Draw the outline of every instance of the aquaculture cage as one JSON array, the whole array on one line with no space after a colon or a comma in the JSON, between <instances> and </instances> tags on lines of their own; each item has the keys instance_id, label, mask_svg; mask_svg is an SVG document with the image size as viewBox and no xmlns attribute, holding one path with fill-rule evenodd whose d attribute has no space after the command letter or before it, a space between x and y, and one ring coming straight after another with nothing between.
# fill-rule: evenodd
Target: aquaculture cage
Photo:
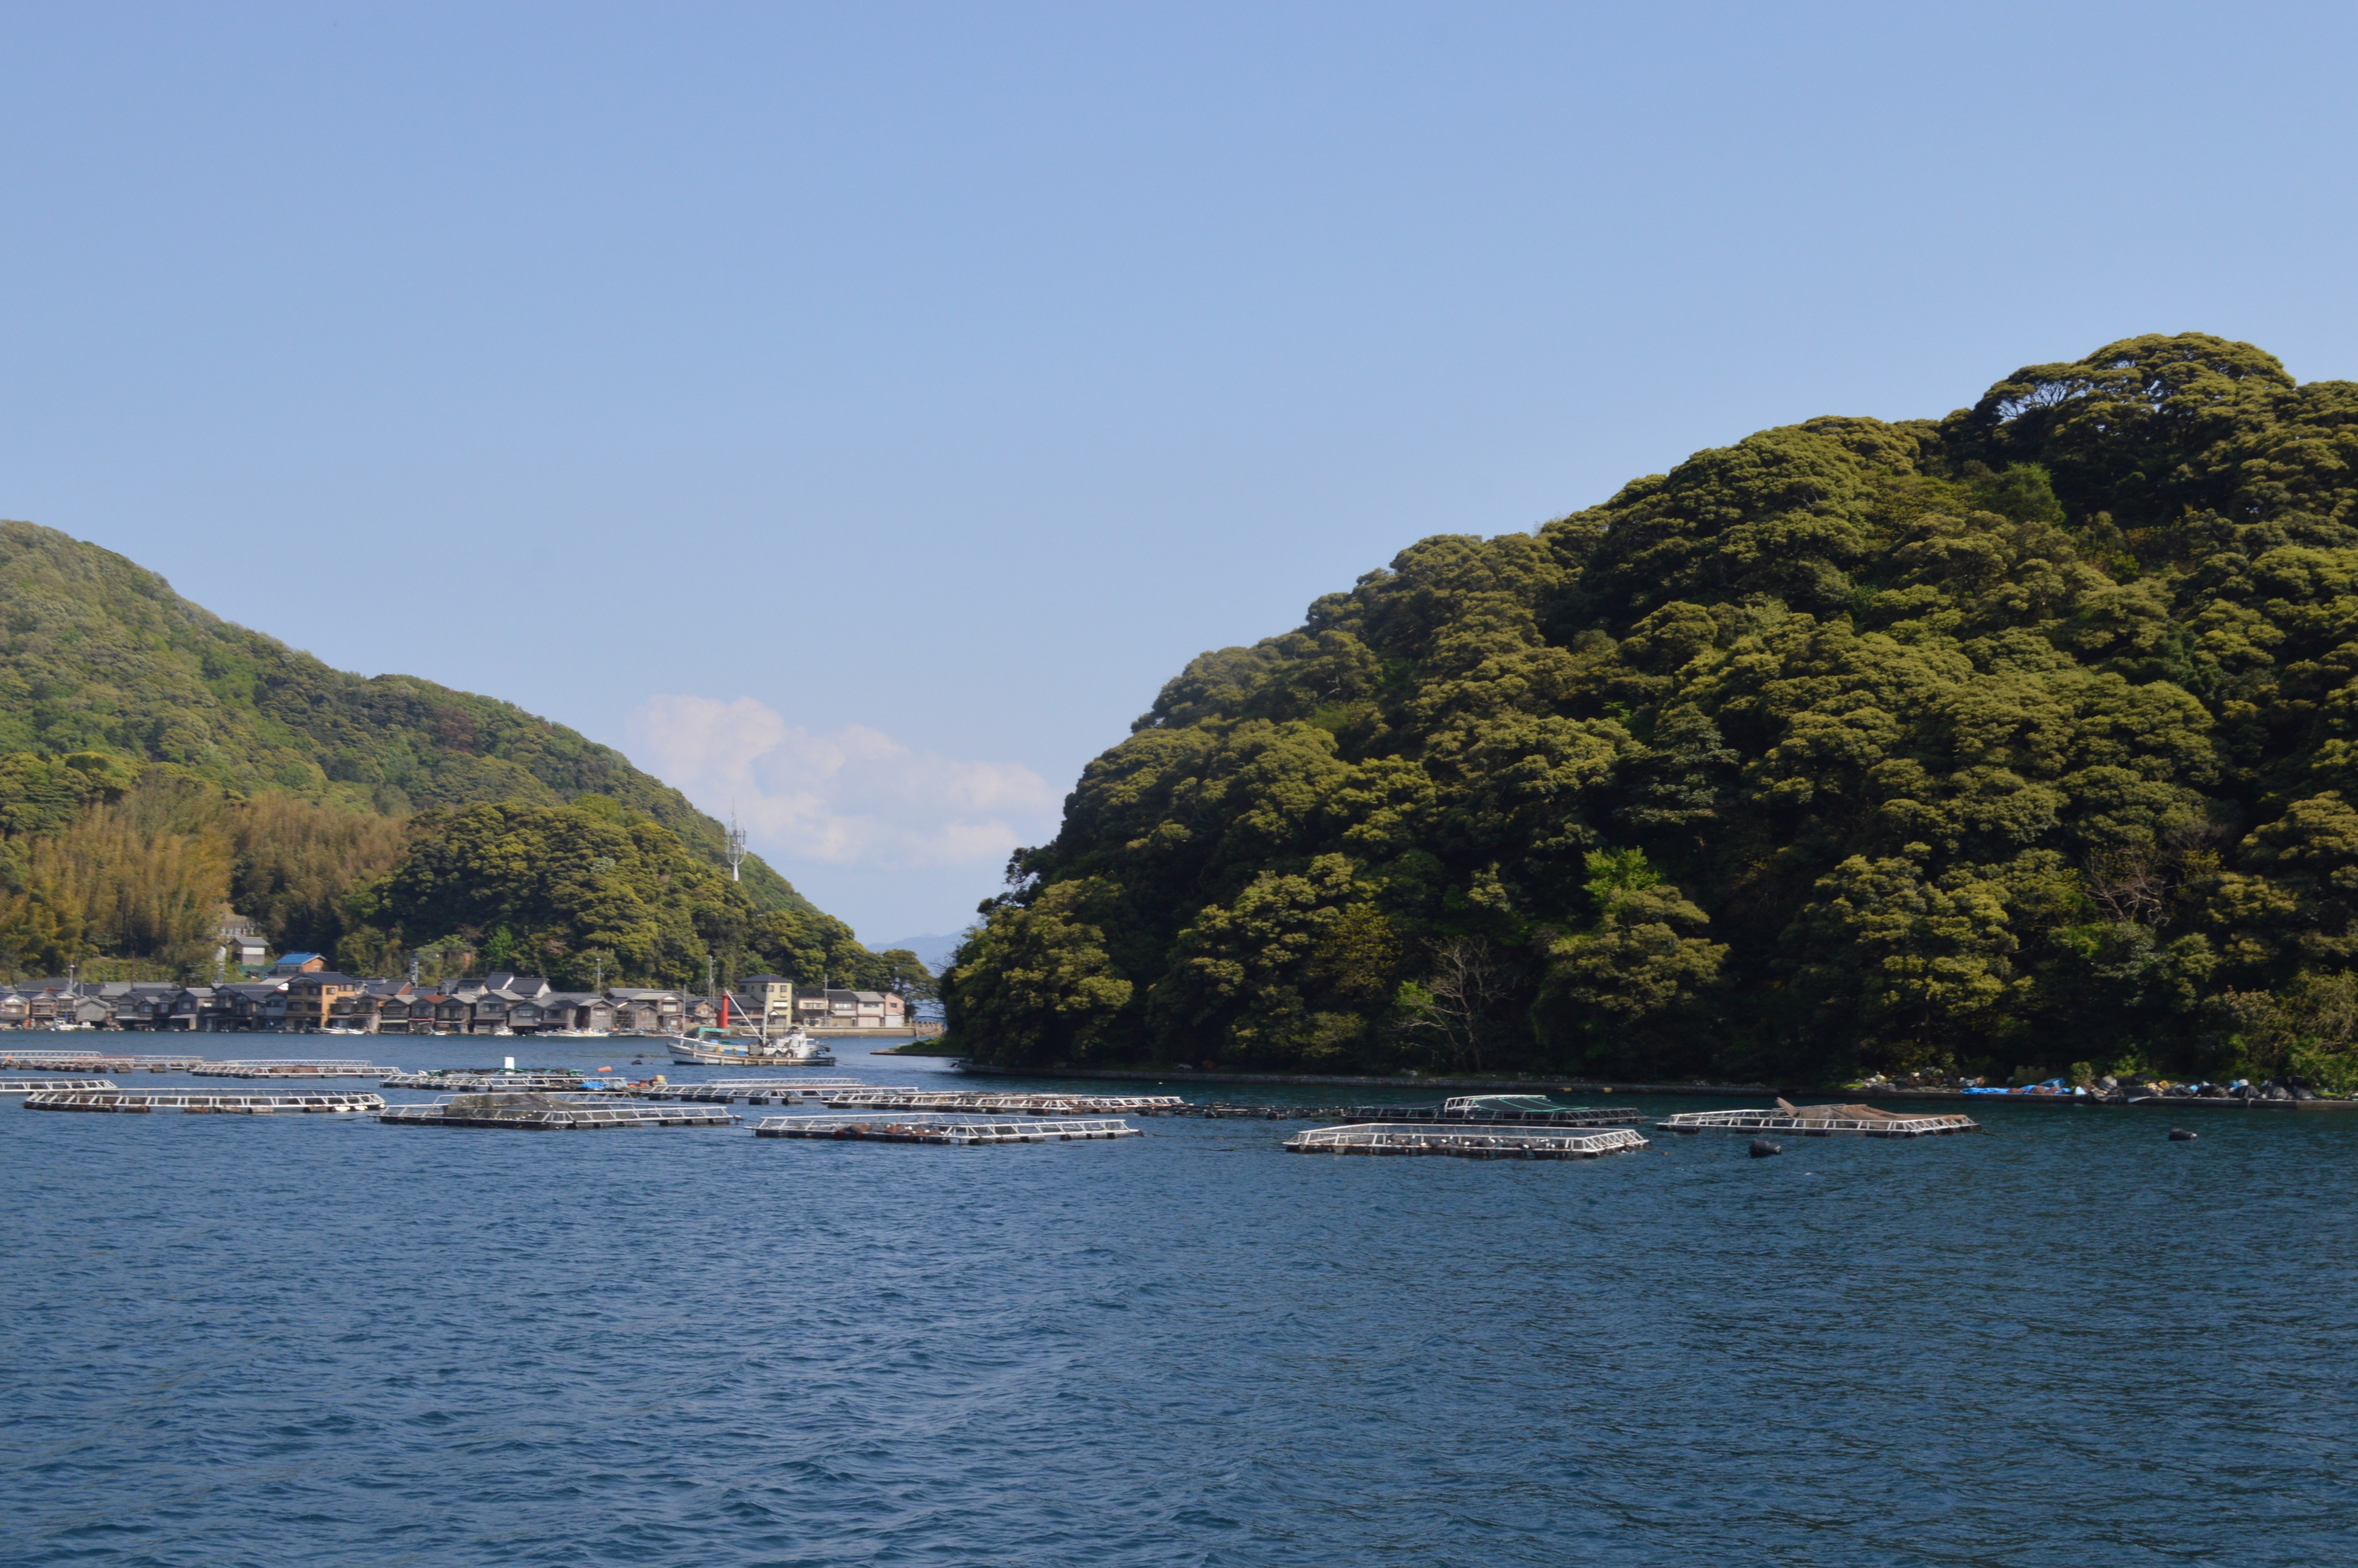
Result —
<instances>
[{"instance_id":1,"label":"aquaculture cage","mask_svg":"<svg viewBox=\"0 0 2358 1568\"><path fill-rule=\"evenodd\" d=\"M916 1090L860 1087L824 1097L832 1109L880 1109L921 1112L966 1112L988 1115L1076 1116L1112 1114L1162 1114L1186 1103L1179 1096L1099 1096L1046 1093Z\"/></svg>"},{"instance_id":2,"label":"aquaculture cage","mask_svg":"<svg viewBox=\"0 0 2358 1568\"><path fill-rule=\"evenodd\" d=\"M1362 1123L1310 1130L1285 1140L1284 1148L1290 1152L1375 1155L1431 1156L1485 1159L1574 1160L1596 1158L1648 1147L1647 1139L1627 1128L1590 1130L1558 1128L1512 1128L1491 1125Z\"/></svg>"},{"instance_id":3,"label":"aquaculture cage","mask_svg":"<svg viewBox=\"0 0 2358 1568\"><path fill-rule=\"evenodd\" d=\"M91 1048L60 1050L40 1049L0 1050L0 1067L54 1072L188 1072L207 1065L207 1058L193 1054L136 1054Z\"/></svg>"},{"instance_id":4,"label":"aquaculture cage","mask_svg":"<svg viewBox=\"0 0 2358 1568\"><path fill-rule=\"evenodd\" d=\"M187 1114L362 1114L382 1110L385 1102L374 1093L336 1092L271 1094L206 1091L140 1091L73 1089L28 1092L25 1104L28 1109L139 1114L172 1109Z\"/></svg>"},{"instance_id":5,"label":"aquaculture cage","mask_svg":"<svg viewBox=\"0 0 2358 1568\"><path fill-rule=\"evenodd\" d=\"M119 1087L110 1079L103 1077L70 1077L42 1076L38 1077L0 1077L0 1096L76 1090L114 1090Z\"/></svg>"},{"instance_id":6,"label":"aquaculture cage","mask_svg":"<svg viewBox=\"0 0 2358 1568\"><path fill-rule=\"evenodd\" d=\"M425 1069L391 1072L381 1080L383 1087L394 1089L421 1089L449 1092L518 1092L578 1090L596 1081L570 1069L530 1071Z\"/></svg>"},{"instance_id":7,"label":"aquaculture cage","mask_svg":"<svg viewBox=\"0 0 2358 1568\"><path fill-rule=\"evenodd\" d=\"M342 1077L383 1079L396 1070L355 1059L255 1059L203 1062L188 1069L193 1076L234 1077L246 1079Z\"/></svg>"},{"instance_id":8,"label":"aquaculture cage","mask_svg":"<svg viewBox=\"0 0 2358 1568\"><path fill-rule=\"evenodd\" d=\"M1657 1130L1685 1134L1714 1130L1786 1133L1806 1137L1849 1135L1881 1138L1915 1138L1979 1131L1977 1122L1958 1114L1912 1115L1893 1113L1865 1105L1825 1105L1796 1108L1780 1100L1775 1108L1680 1113L1656 1122Z\"/></svg>"},{"instance_id":9,"label":"aquaculture cage","mask_svg":"<svg viewBox=\"0 0 2358 1568\"><path fill-rule=\"evenodd\" d=\"M827 1099L833 1094L866 1087L854 1079L740 1078L699 1083L670 1083L637 1088L631 1092L644 1099L724 1104L741 1100L750 1104L784 1104Z\"/></svg>"},{"instance_id":10,"label":"aquaculture cage","mask_svg":"<svg viewBox=\"0 0 2358 1568\"><path fill-rule=\"evenodd\" d=\"M1347 1113L1353 1121L1431 1123L1457 1122L1476 1125L1531 1125L1574 1128L1634 1127L1646 1119L1644 1112L1624 1108L1606 1109L1559 1106L1538 1095L1454 1096L1436 1110L1430 1107L1355 1107Z\"/></svg>"},{"instance_id":11,"label":"aquaculture cage","mask_svg":"<svg viewBox=\"0 0 2358 1568\"><path fill-rule=\"evenodd\" d=\"M1140 1132L1120 1118L1084 1118L1011 1120L954 1112L857 1116L765 1117L754 1129L757 1137L970 1146L1109 1140L1138 1136Z\"/></svg>"},{"instance_id":12,"label":"aquaculture cage","mask_svg":"<svg viewBox=\"0 0 2358 1568\"><path fill-rule=\"evenodd\" d=\"M583 1130L652 1128L726 1128L738 1119L721 1107L618 1103L617 1097L605 1093L568 1095L527 1093L442 1096L431 1104L388 1107L378 1114L384 1125L463 1127L524 1130Z\"/></svg>"}]
</instances>

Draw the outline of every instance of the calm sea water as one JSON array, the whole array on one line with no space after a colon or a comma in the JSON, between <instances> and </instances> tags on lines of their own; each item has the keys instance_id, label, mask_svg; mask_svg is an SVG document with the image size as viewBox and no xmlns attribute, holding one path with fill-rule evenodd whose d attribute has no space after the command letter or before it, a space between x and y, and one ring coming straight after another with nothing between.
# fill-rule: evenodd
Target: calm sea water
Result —
<instances>
[{"instance_id":1,"label":"calm sea water","mask_svg":"<svg viewBox=\"0 0 2358 1568\"><path fill-rule=\"evenodd\" d=\"M9 1563L2321 1563L2357 1561L2358 1117L2187 1111L2199 1142L2168 1143L2166 1113L1977 1107L1993 1135L1922 1142L1791 1141L1783 1159L1750 1161L1739 1137L1670 1140L1613 1161L1535 1164L1287 1156L1283 1124L1151 1119L1147 1137L1112 1144L959 1150L757 1141L742 1130L542 1137L329 1120L36 1115L0 1108L1 1559ZM378 1059L425 1065L485 1060L480 1047L379 1042ZM936 1066L846 1056L848 1076L916 1082ZM580 1047L525 1052L584 1066L629 1059Z\"/></svg>"}]
</instances>

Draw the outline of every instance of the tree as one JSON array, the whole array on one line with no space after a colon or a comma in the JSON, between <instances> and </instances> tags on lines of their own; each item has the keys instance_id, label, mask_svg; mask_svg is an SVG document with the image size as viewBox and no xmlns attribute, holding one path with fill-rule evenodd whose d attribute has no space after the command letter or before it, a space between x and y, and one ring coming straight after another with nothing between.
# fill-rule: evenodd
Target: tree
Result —
<instances>
[{"instance_id":1,"label":"tree","mask_svg":"<svg viewBox=\"0 0 2358 1568\"><path fill-rule=\"evenodd\" d=\"M1107 1040L1109 1023L1130 1001L1132 983L1117 976L1104 948L1102 931L1085 918L1087 904L1109 891L1082 881L1049 887L1033 905L1005 904L992 909L982 925L969 932L941 982L948 1032L980 1059L1013 1065L1087 1061Z\"/></svg>"},{"instance_id":2,"label":"tree","mask_svg":"<svg viewBox=\"0 0 2358 1568\"><path fill-rule=\"evenodd\" d=\"M1529 535L1432 536L1314 604L1295 629L1191 661L1127 737L1085 768L1055 838L1027 851L999 921L1079 898L1096 978L1132 987L1123 1006L1093 1012L1095 1054L1379 1070L1409 1059L1660 1075L1724 1068L1801 1076L1860 1065L1964 1065L2003 1048L2015 1065L2138 1056L2163 1069L2212 1071L2237 996L2309 1011L2328 976L2358 972L2358 384L2298 384L2251 345L2190 334L2123 340L2076 361L2026 367L1945 421L1819 417L1703 452Z\"/></svg>"},{"instance_id":3,"label":"tree","mask_svg":"<svg viewBox=\"0 0 2358 1568\"><path fill-rule=\"evenodd\" d=\"M1489 942L1481 936L1457 936L1442 941L1433 951L1429 971L1422 982L1404 982L1398 1000L1407 1031L1430 1034L1438 1041L1444 1064L1452 1068L1481 1071L1503 1031L1500 1013L1515 989L1515 975Z\"/></svg>"},{"instance_id":4,"label":"tree","mask_svg":"<svg viewBox=\"0 0 2358 1568\"><path fill-rule=\"evenodd\" d=\"M1802 985L1818 1001L1821 1020L1898 1046L1892 1065L1909 1065L1998 1029L2006 1008L2028 988L2011 962L2019 944L2009 925L2004 883L1960 871L1928 879L1919 853L1883 858L1850 857L1820 881L1796 923L1818 957L1802 969Z\"/></svg>"},{"instance_id":5,"label":"tree","mask_svg":"<svg viewBox=\"0 0 2358 1568\"><path fill-rule=\"evenodd\" d=\"M1360 1018L1327 1000L1345 996L1363 1001L1382 995L1397 954L1397 943L1380 913L1367 904L1348 858L1332 854L1315 859L1300 875L1261 874L1230 903L1206 906L1174 943L1169 966L1153 989L1148 1010L1158 1044L1165 1054L1185 1060L1225 1061L1267 1065L1325 1065L1338 1056L1343 1040L1359 1033Z\"/></svg>"},{"instance_id":6,"label":"tree","mask_svg":"<svg viewBox=\"0 0 2358 1568\"><path fill-rule=\"evenodd\" d=\"M937 979L914 951L906 949L888 949L875 955L876 960L884 971L883 988L903 999L912 1015L915 1014L923 1004L937 1000L940 993Z\"/></svg>"},{"instance_id":7,"label":"tree","mask_svg":"<svg viewBox=\"0 0 2358 1568\"><path fill-rule=\"evenodd\" d=\"M1640 849L1626 849L1589 854L1587 892L1596 915L1589 929L1546 942L1548 967L1532 1018L1543 1043L1569 1050L1590 1067L1622 1066L1661 1057L1665 1029L1685 1022L1711 994L1729 949L1696 935L1710 923L1705 914L1660 878Z\"/></svg>"}]
</instances>

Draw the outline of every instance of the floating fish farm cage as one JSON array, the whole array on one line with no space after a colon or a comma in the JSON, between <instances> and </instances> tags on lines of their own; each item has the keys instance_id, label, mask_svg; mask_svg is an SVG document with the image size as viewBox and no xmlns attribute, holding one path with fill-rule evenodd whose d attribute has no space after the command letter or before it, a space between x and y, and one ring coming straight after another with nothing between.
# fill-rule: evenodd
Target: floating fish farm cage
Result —
<instances>
[{"instance_id":1,"label":"floating fish farm cage","mask_svg":"<svg viewBox=\"0 0 2358 1568\"><path fill-rule=\"evenodd\" d=\"M1463 1124L1361 1123L1312 1130L1287 1139L1283 1146L1290 1152L1359 1155L1433 1156L1480 1159L1571 1160L1597 1158L1648 1147L1647 1139L1627 1128L1585 1131L1566 1128L1529 1129Z\"/></svg>"},{"instance_id":2,"label":"floating fish farm cage","mask_svg":"<svg viewBox=\"0 0 2358 1568\"><path fill-rule=\"evenodd\" d=\"M388 1089L482 1092L572 1091L600 1088L599 1079L570 1071L520 1071L429 1069L388 1072L381 1085Z\"/></svg>"},{"instance_id":3,"label":"floating fish farm cage","mask_svg":"<svg viewBox=\"0 0 2358 1568\"><path fill-rule=\"evenodd\" d=\"M1880 1138L1913 1138L1966 1133L1981 1130L1974 1120L1961 1114L1911 1115L1892 1113L1864 1105L1794 1107L1780 1101L1776 1108L1678 1113L1656 1123L1657 1130L1685 1134L1714 1130L1787 1133L1807 1137L1850 1135Z\"/></svg>"},{"instance_id":4,"label":"floating fish farm cage","mask_svg":"<svg viewBox=\"0 0 2358 1568\"><path fill-rule=\"evenodd\" d=\"M1141 1132L1118 1118L1082 1118L1040 1120L996 1120L974 1115L925 1113L887 1117L817 1116L764 1118L753 1130L759 1137L972 1146L1109 1140L1138 1136Z\"/></svg>"},{"instance_id":5,"label":"floating fish farm cage","mask_svg":"<svg viewBox=\"0 0 2358 1568\"><path fill-rule=\"evenodd\" d=\"M0 1068L49 1072L96 1073L145 1071L157 1073L188 1071L208 1065L206 1059L198 1055L176 1054L132 1054L88 1049L70 1050L29 1049L0 1052Z\"/></svg>"},{"instance_id":6,"label":"floating fish farm cage","mask_svg":"<svg viewBox=\"0 0 2358 1568\"><path fill-rule=\"evenodd\" d=\"M285 1095L200 1091L135 1091L79 1089L34 1092L26 1097L27 1109L141 1114L174 1109L184 1114L323 1114L359 1115L383 1110L385 1102L374 1093L332 1092Z\"/></svg>"},{"instance_id":7,"label":"floating fish farm cage","mask_svg":"<svg viewBox=\"0 0 2358 1568\"><path fill-rule=\"evenodd\" d=\"M1608 1109L1558 1106L1541 1096L1519 1095L1455 1096L1439 1108L1377 1106L1349 1108L1345 1113L1355 1122L1466 1123L1487 1125L1531 1125L1582 1128L1635 1127L1644 1121L1646 1113L1632 1109Z\"/></svg>"},{"instance_id":8,"label":"floating fish farm cage","mask_svg":"<svg viewBox=\"0 0 2358 1568\"><path fill-rule=\"evenodd\" d=\"M384 1125L485 1128L523 1130L584 1130L653 1128L727 1128L739 1119L723 1108L696 1106L674 1107L617 1102L617 1098L607 1094L574 1095L519 1093L443 1096L430 1104L392 1106L380 1110L378 1119Z\"/></svg>"},{"instance_id":9,"label":"floating fish farm cage","mask_svg":"<svg viewBox=\"0 0 2358 1568\"><path fill-rule=\"evenodd\" d=\"M325 1078L337 1077L382 1079L394 1074L395 1069L351 1059L262 1059L205 1062L189 1068L192 1076L232 1077L248 1079L280 1078Z\"/></svg>"},{"instance_id":10,"label":"floating fish farm cage","mask_svg":"<svg viewBox=\"0 0 2358 1568\"><path fill-rule=\"evenodd\" d=\"M1160 1114L1185 1104L1181 1096L1105 1096L878 1089L862 1087L826 1097L832 1109L878 1109L921 1112L968 1112L988 1115L1010 1114L1066 1117L1097 1114Z\"/></svg>"},{"instance_id":11,"label":"floating fish farm cage","mask_svg":"<svg viewBox=\"0 0 2358 1568\"><path fill-rule=\"evenodd\" d=\"M639 1098L725 1104L741 1100L750 1104L788 1104L828 1099L829 1096L867 1087L854 1079L827 1079L748 1078L698 1083L668 1083L633 1090Z\"/></svg>"},{"instance_id":12,"label":"floating fish farm cage","mask_svg":"<svg viewBox=\"0 0 2358 1568\"><path fill-rule=\"evenodd\" d=\"M0 1078L0 1096L49 1092L82 1090L114 1090L119 1087L106 1077L17 1077L14 1078Z\"/></svg>"}]
</instances>

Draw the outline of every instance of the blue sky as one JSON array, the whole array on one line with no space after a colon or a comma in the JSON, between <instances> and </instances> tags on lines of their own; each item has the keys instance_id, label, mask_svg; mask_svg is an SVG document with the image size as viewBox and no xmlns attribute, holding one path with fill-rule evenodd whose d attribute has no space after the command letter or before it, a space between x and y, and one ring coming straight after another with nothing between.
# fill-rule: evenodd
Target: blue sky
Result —
<instances>
[{"instance_id":1,"label":"blue sky","mask_svg":"<svg viewBox=\"0 0 2358 1568\"><path fill-rule=\"evenodd\" d=\"M399 670L510 698L618 745L722 814L735 802L770 860L871 939L955 929L995 886L1008 847L1047 838L1068 784L1195 653L1286 630L1307 604L1429 533L1524 530L1704 447L1820 413L1944 414L2008 371L2146 330L2201 330L2261 342L2305 380L2358 376L2347 71L2358 16L2346 7L1466 5L247 6L0 8L0 511L131 555L217 611L362 673Z\"/></svg>"}]
</instances>

